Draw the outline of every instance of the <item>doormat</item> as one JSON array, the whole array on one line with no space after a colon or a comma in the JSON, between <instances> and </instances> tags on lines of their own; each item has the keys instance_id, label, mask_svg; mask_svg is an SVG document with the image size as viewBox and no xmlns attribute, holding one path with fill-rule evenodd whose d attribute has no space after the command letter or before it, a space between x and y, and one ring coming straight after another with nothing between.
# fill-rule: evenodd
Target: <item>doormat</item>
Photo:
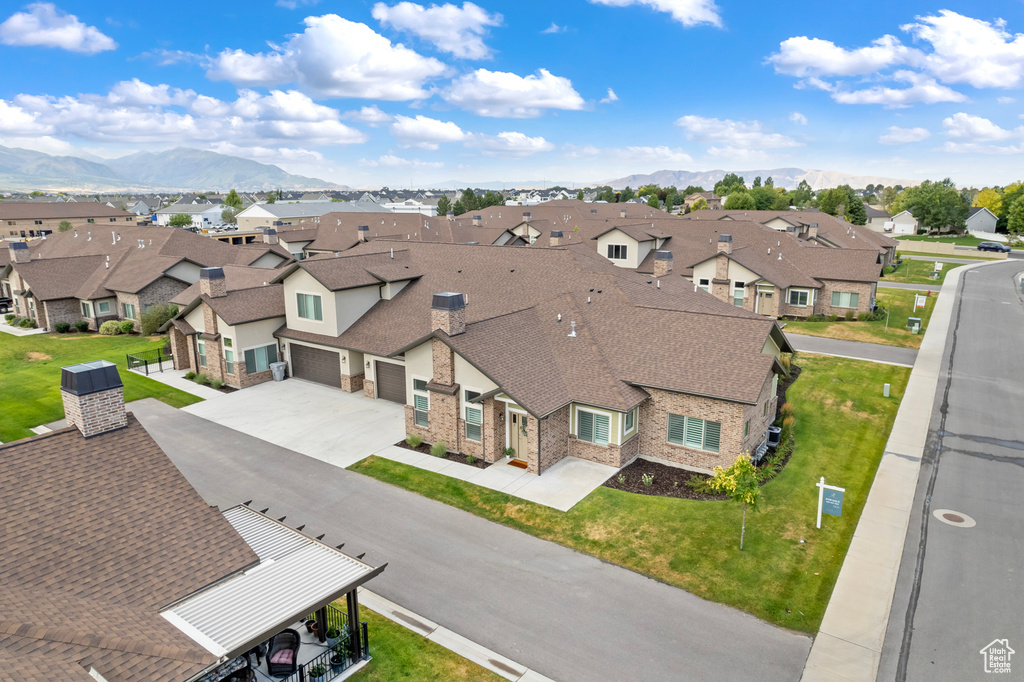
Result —
<instances>
[{"instance_id":1,"label":"doormat","mask_svg":"<svg viewBox=\"0 0 1024 682\"><path fill-rule=\"evenodd\" d=\"M509 466L512 466L523 469L527 469L529 465L527 462L519 459L514 459L509 462Z\"/></svg>"}]
</instances>

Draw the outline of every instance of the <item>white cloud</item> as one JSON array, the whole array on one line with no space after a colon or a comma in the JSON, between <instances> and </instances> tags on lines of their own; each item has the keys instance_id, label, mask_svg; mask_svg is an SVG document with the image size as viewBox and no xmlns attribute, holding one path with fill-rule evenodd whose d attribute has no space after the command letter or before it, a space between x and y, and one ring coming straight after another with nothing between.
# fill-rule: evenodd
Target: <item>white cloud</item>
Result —
<instances>
[{"instance_id":1,"label":"white cloud","mask_svg":"<svg viewBox=\"0 0 1024 682\"><path fill-rule=\"evenodd\" d=\"M302 7L313 6L319 3L320 0L276 0L275 4L280 7L293 10Z\"/></svg>"},{"instance_id":2,"label":"white cloud","mask_svg":"<svg viewBox=\"0 0 1024 682\"><path fill-rule=\"evenodd\" d=\"M60 10L52 3L41 2L28 5L27 12L17 12L0 24L0 42L7 45L53 47L84 54L93 54L117 48L117 44L113 39L101 32L98 28L84 24L76 17Z\"/></svg>"},{"instance_id":3,"label":"white cloud","mask_svg":"<svg viewBox=\"0 0 1024 682\"><path fill-rule=\"evenodd\" d=\"M927 129L919 127L909 128L903 128L896 126L889 126L888 132L879 137L878 142L884 145L893 145L913 143L921 141L930 137L930 133Z\"/></svg>"},{"instance_id":4,"label":"white cloud","mask_svg":"<svg viewBox=\"0 0 1024 682\"><path fill-rule=\"evenodd\" d=\"M399 141L400 146L429 150L437 150L440 143L458 142L466 139L467 135L458 125L451 121L446 122L420 115L413 118L401 115L395 115L394 121L390 127L390 131Z\"/></svg>"},{"instance_id":5,"label":"white cloud","mask_svg":"<svg viewBox=\"0 0 1024 682\"><path fill-rule=\"evenodd\" d=\"M23 136L49 133L54 131L53 126L42 121L38 113L33 112L0 98L0 133L8 135Z\"/></svg>"},{"instance_id":6,"label":"white cloud","mask_svg":"<svg viewBox=\"0 0 1024 682\"><path fill-rule=\"evenodd\" d=\"M12 148L28 149L52 155L77 155L74 146L67 142L47 135L41 136L13 137L0 137L0 145Z\"/></svg>"},{"instance_id":7,"label":"white cloud","mask_svg":"<svg viewBox=\"0 0 1024 682\"><path fill-rule=\"evenodd\" d=\"M886 35L874 41L871 46L849 50L838 46L831 41L803 36L790 38L780 43L779 52L768 57L767 62L773 64L775 72L802 78L813 76L851 76L869 74L894 65L904 63L920 54L917 50L902 45L898 39L890 35Z\"/></svg>"},{"instance_id":8,"label":"white cloud","mask_svg":"<svg viewBox=\"0 0 1024 682\"><path fill-rule=\"evenodd\" d=\"M969 17L947 10L940 10L938 15L917 17L917 22L900 26L918 40L930 43L934 51L925 57L924 68L944 83L965 83L977 88L1017 88L1024 84L1024 34L1012 35L1005 30L1005 21L999 19L991 23Z\"/></svg>"},{"instance_id":9,"label":"white cloud","mask_svg":"<svg viewBox=\"0 0 1024 682\"><path fill-rule=\"evenodd\" d=\"M602 104L614 102L620 100L616 94L610 86L607 90L607 94L606 97L601 99L600 102Z\"/></svg>"},{"instance_id":10,"label":"white cloud","mask_svg":"<svg viewBox=\"0 0 1024 682\"><path fill-rule=\"evenodd\" d=\"M790 121L800 125L808 125L808 120L805 115L799 112L792 112L789 117Z\"/></svg>"},{"instance_id":11,"label":"white cloud","mask_svg":"<svg viewBox=\"0 0 1024 682\"><path fill-rule=\"evenodd\" d=\"M565 32L567 30L565 26L561 26L552 21L550 26L542 31L540 32L543 34L556 34Z\"/></svg>"},{"instance_id":12,"label":"white cloud","mask_svg":"<svg viewBox=\"0 0 1024 682\"><path fill-rule=\"evenodd\" d=\"M633 146L614 148L598 148L591 145L580 147L569 144L563 147L566 151L566 158L572 159L593 157L600 156L602 161L619 161L635 165L644 164L685 164L690 163L694 160L687 152L681 149L664 146Z\"/></svg>"},{"instance_id":13,"label":"white cloud","mask_svg":"<svg viewBox=\"0 0 1024 682\"><path fill-rule=\"evenodd\" d=\"M966 140L974 143L1002 141L1021 134L1024 128L1019 128L1014 131L1004 129L994 123L991 120L981 117L960 112L944 119L942 123L949 138Z\"/></svg>"},{"instance_id":14,"label":"white cloud","mask_svg":"<svg viewBox=\"0 0 1024 682\"><path fill-rule=\"evenodd\" d=\"M996 98L999 104L1013 104L1016 100L1012 97L1005 96Z\"/></svg>"},{"instance_id":15,"label":"white cloud","mask_svg":"<svg viewBox=\"0 0 1024 682\"><path fill-rule=\"evenodd\" d=\"M360 159L359 164L363 166L375 168L379 167L392 168L440 168L444 166L443 161L431 162L414 159L407 159L389 154L385 154L376 159Z\"/></svg>"},{"instance_id":16,"label":"white cloud","mask_svg":"<svg viewBox=\"0 0 1024 682\"><path fill-rule=\"evenodd\" d=\"M554 145L542 137L531 137L519 132L501 132L496 135L473 134L466 142L467 146L481 150L481 153L487 156L520 158L553 149Z\"/></svg>"},{"instance_id":17,"label":"white cloud","mask_svg":"<svg viewBox=\"0 0 1024 682\"><path fill-rule=\"evenodd\" d=\"M916 103L933 104L943 102L963 102L967 100L966 96L939 83L933 78L915 72L902 70L894 73L891 78L898 82L910 83L910 88L893 88L879 85L860 90L849 91L837 89L832 91L832 99L842 104L878 104L886 108L904 108Z\"/></svg>"},{"instance_id":18,"label":"white cloud","mask_svg":"<svg viewBox=\"0 0 1024 682\"><path fill-rule=\"evenodd\" d=\"M214 58L206 76L214 80L228 80L236 85L269 87L296 82L302 89L324 97L355 97L388 100L405 100L425 98L429 93L423 88L426 80L445 74L447 67L438 60L422 56L401 44L393 44L364 24L349 21L333 13L318 17L310 16L305 19L306 28L303 33L292 35L283 46L271 45L271 51L253 54L238 50L224 50Z\"/></svg>"},{"instance_id":19,"label":"white cloud","mask_svg":"<svg viewBox=\"0 0 1024 682\"><path fill-rule=\"evenodd\" d=\"M155 59L158 66L167 66L179 63L185 63L200 64L208 61L209 57L205 55L181 50L171 50L161 48L141 53L138 57Z\"/></svg>"},{"instance_id":20,"label":"white cloud","mask_svg":"<svg viewBox=\"0 0 1024 682\"><path fill-rule=\"evenodd\" d=\"M584 99L573 89L570 79L552 75L547 69L540 69L538 73L523 77L513 73L489 71L485 69L479 69L457 79L443 92L443 97L452 104L481 116L496 117L528 118L541 116L544 109L579 110L585 107Z\"/></svg>"},{"instance_id":21,"label":"white cloud","mask_svg":"<svg viewBox=\"0 0 1024 682\"><path fill-rule=\"evenodd\" d=\"M488 27L501 25L503 19L500 13L491 14L471 2L464 2L461 8L450 3L439 6L432 4L429 8L404 0L391 8L382 2L375 3L371 15L384 26L389 25L398 30L408 32L432 43L440 50L459 58L474 59L484 59L492 56L492 51L484 44L483 39Z\"/></svg>"},{"instance_id":22,"label":"white cloud","mask_svg":"<svg viewBox=\"0 0 1024 682\"><path fill-rule=\"evenodd\" d=\"M359 121L367 124L372 127L376 127L392 121L393 117L380 109L375 105L361 107L358 111L353 111L345 113L343 118Z\"/></svg>"},{"instance_id":23,"label":"white cloud","mask_svg":"<svg viewBox=\"0 0 1024 682\"><path fill-rule=\"evenodd\" d=\"M721 151L731 149L743 149L752 150L775 149L802 146L797 140L778 133L765 132L760 122L756 121L747 122L687 115L678 119L675 123L686 131L686 138L694 142L725 146L709 148L709 154L712 148Z\"/></svg>"},{"instance_id":24,"label":"white cloud","mask_svg":"<svg viewBox=\"0 0 1024 682\"><path fill-rule=\"evenodd\" d=\"M244 145L238 145L226 142L219 142L211 145L209 150L224 154L246 158L266 163L278 164L283 163L318 163L324 161L324 156L320 152L306 149L281 147L268 147Z\"/></svg>"},{"instance_id":25,"label":"white cloud","mask_svg":"<svg viewBox=\"0 0 1024 682\"><path fill-rule=\"evenodd\" d=\"M998 145L971 143L972 142L961 143L948 141L936 150L943 152L950 153L973 154L996 155L1015 155L1024 153L1024 144L1002 146Z\"/></svg>"},{"instance_id":26,"label":"white cloud","mask_svg":"<svg viewBox=\"0 0 1024 682\"><path fill-rule=\"evenodd\" d=\"M722 24L719 9L712 0L590 0L591 3L617 7L636 5L648 7L656 11L670 14L673 19L688 27L701 24L710 24L721 28Z\"/></svg>"},{"instance_id":27,"label":"white cloud","mask_svg":"<svg viewBox=\"0 0 1024 682\"><path fill-rule=\"evenodd\" d=\"M131 80L119 82L111 89L107 97L111 103L132 106L155 106L184 105L190 102L197 94L190 90L173 89L165 84L154 86L141 81L137 77Z\"/></svg>"}]
</instances>

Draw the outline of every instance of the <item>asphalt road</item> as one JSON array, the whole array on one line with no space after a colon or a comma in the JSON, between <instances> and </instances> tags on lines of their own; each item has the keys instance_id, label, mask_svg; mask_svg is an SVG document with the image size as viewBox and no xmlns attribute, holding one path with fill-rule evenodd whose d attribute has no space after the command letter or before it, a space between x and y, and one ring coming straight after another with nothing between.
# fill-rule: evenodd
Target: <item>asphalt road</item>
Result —
<instances>
[{"instance_id":1,"label":"asphalt road","mask_svg":"<svg viewBox=\"0 0 1024 682\"><path fill-rule=\"evenodd\" d=\"M912 367L916 361L917 350L886 345L827 338L788 332L787 336L792 346L798 351L853 358Z\"/></svg>"},{"instance_id":2,"label":"asphalt road","mask_svg":"<svg viewBox=\"0 0 1024 682\"><path fill-rule=\"evenodd\" d=\"M1024 268L1022 263L1009 262L964 273L946 349L926 447L877 679L889 681L976 680L989 679L980 650L992 641L1005 638L1018 653L1004 679L1024 678L1024 519L1020 506L1024 496L1024 357L1019 348L1024 325L1024 301L1012 276ZM976 522L974 527L951 526L935 518L935 510L951 510Z\"/></svg>"},{"instance_id":3,"label":"asphalt road","mask_svg":"<svg viewBox=\"0 0 1024 682\"><path fill-rule=\"evenodd\" d=\"M355 555L366 552L365 560L375 566L388 561L387 570L367 588L555 680L798 680L810 648L811 638L768 625L745 613L700 599L684 591L428 499L265 442L149 399L132 403L129 407L207 502L226 508L253 498L253 508L271 507L268 513L315 536L326 532L325 543L345 543L345 551Z\"/></svg>"}]
</instances>

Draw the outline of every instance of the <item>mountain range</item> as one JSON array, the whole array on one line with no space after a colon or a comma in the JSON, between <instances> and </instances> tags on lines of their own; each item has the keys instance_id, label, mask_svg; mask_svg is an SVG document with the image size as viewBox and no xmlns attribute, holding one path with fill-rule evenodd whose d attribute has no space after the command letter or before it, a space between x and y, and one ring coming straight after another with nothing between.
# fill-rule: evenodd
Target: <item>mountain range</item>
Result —
<instances>
[{"instance_id":1,"label":"mountain range","mask_svg":"<svg viewBox=\"0 0 1024 682\"><path fill-rule=\"evenodd\" d=\"M706 171L662 170L649 174L635 174L601 183L620 189L628 186L634 189L647 184L656 184L662 187L675 186L681 190L691 185L704 187L708 192L731 171L744 178L748 187L758 175L764 180L771 177L775 186L794 190L802 180L806 180L813 190L827 189L845 184L857 189L863 188L870 184L913 186L920 183L916 181L874 176L854 175L837 171L809 170L797 168L776 168L774 169L735 171L716 170Z\"/></svg>"},{"instance_id":2,"label":"mountain range","mask_svg":"<svg viewBox=\"0 0 1024 682\"><path fill-rule=\"evenodd\" d=\"M73 156L55 156L36 151L0 146L0 191L79 191L88 192L126 190L136 191L179 190L227 190L233 188L244 191L252 191L276 189L347 189L347 187L319 179L290 174L277 166L213 152L182 147L157 153L139 152L115 159L101 160L94 157L89 159Z\"/></svg>"}]
</instances>

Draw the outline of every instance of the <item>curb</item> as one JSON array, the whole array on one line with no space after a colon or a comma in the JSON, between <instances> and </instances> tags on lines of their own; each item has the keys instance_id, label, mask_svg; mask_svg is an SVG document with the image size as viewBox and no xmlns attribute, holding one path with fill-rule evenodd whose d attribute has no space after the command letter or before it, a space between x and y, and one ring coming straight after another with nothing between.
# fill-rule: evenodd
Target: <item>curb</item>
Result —
<instances>
[{"instance_id":1,"label":"curb","mask_svg":"<svg viewBox=\"0 0 1024 682\"><path fill-rule=\"evenodd\" d=\"M820 627L805 665L801 682L874 682L876 678L920 470L957 290L963 272L990 263L980 262L951 270L939 295L875 477Z\"/></svg>"},{"instance_id":2,"label":"curb","mask_svg":"<svg viewBox=\"0 0 1024 682\"><path fill-rule=\"evenodd\" d=\"M359 591L360 602L368 608L386 618L469 660L512 682L553 682L555 681L507 658L423 617L416 614L360 586Z\"/></svg>"}]
</instances>

